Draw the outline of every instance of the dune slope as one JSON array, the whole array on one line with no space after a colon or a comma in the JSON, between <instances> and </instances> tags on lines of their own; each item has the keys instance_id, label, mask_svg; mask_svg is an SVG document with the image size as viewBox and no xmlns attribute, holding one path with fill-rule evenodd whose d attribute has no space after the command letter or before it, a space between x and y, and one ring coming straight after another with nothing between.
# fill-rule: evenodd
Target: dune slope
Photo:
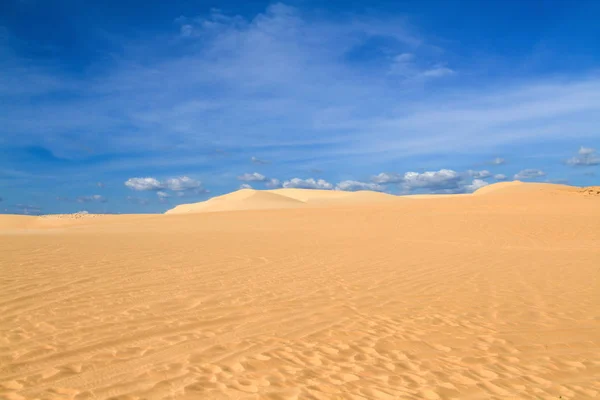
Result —
<instances>
[{"instance_id":1,"label":"dune slope","mask_svg":"<svg viewBox=\"0 0 600 400\"><path fill-rule=\"evenodd\" d=\"M481 195L358 204L280 207L281 198L248 192L214 202L277 202L278 209L253 209L230 212L84 218L57 225L38 217L0 217L0 399L588 399L600 397L600 306L598 270L600 263L600 197L580 190L557 191L551 186L531 191L502 189Z\"/></svg>"}]
</instances>

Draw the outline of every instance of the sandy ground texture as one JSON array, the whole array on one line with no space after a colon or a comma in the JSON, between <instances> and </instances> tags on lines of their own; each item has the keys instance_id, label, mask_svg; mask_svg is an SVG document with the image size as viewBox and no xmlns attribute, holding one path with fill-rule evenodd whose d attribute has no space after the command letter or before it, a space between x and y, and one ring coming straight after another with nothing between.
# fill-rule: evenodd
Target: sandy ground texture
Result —
<instances>
[{"instance_id":1,"label":"sandy ground texture","mask_svg":"<svg viewBox=\"0 0 600 400\"><path fill-rule=\"evenodd\" d=\"M554 399L600 399L600 188L583 189L556 185L508 183L483 188L474 195L437 197L396 198L374 193L329 193L295 190L266 192L242 191L208 202L181 207L166 215L0 217L0 399Z\"/></svg>"}]
</instances>

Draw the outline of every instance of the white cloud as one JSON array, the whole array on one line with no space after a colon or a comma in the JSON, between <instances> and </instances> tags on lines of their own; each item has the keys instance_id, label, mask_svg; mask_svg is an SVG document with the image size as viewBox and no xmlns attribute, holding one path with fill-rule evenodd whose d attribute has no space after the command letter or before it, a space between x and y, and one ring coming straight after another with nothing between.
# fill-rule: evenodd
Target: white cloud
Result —
<instances>
[{"instance_id":1,"label":"white cloud","mask_svg":"<svg viewBox=\"0 0 600 400\"><path fill-rule=\"evenodd\" d=\"M469 192L473 192L482 187L489 185L489 183L483 180L479 179L474 179L471 184L465 186L465 190Z\"/></svg>"},{"instance_id":2,"label":"white cloud","mask_svg":"<svg viewBox=\"0 0 600 400\"><path fill-rule=\"evenodd\" d=\"M312 178L306 179L294 178L289 180L284 181L282 186L285 188L295 188L316 189L331 190L335 187L332 184L322 179L316 180Z\"/></svg>"},{"instance_id":3,"label":"white cloud","mask_svg":"<svg viewBox=\"0 0 600 400\"><path fill-rule=\"evenodd\" d=\"M259 173L255 172L253 173L246 173L242 175L237 177L238 180L248 182L264 182L268 180L265 176Z\"/></svg>"},{"instance_id":4,"label":"white cloud","mask_svg":"<svg viewBox=\"0 0 600 400\"><path fill-rule=\"evenodd\" d=\"M442 169L438 171L412 172L407 172L403 174L393 173L381 173L371 178L371 181L377 184L399 184L405 193L415 192L413 191L432 193L460 193L471 192L489 183L481 179L491 177L492 174L486 170L479 171L469 170L464 173L459 173L450 169ZM470 183L464 180L467 177L474 178Z\"/></svg>"},{"instance_id":5,"label":"white cloud","mask_svg":"<svg viewBox=\"0 0 600 400\"><path fill-rule=\"evenodd\" d=\"M438 171L429 171L421 173L415 172L409 172L405 173L402 183L406 190L422 189L437 190L460 190L460 186L461 176L456 171L447 169L442 169Z\"/></svg>"},{"instance_id":6,"label":"white cloud","mask_svg":"<svg viewBox=\"0 0 600 400\"><path fill-rule=\"evenodd\" d=\"M103 196L96 194L95 195L87 196L81 196L77 197L76 201L80 203L98 202L103 203L107 202L107 199Z\"/></svg>"},{"instance_id":7,"label":"white cloud","mask_svg":"<svg viewBox=\"0 0 600 400\"><path fill-rule=\"evenodd\" d=\"M171 178L161 181L152 177L143 177L129 178L124 184L129 188L138 191L149 191L170 190L178 192L182 192L199 194L208 192L203 187L200 181L182 175L181 177Z\"/></svg>"},{"instance_id":8,"label":"white cloud","mask_svg":"<svg viewBox=\"0 0 600 400\"><path fill-rule=\"evenodd\" d=\"M239 186L239 189L252 189L254 188L250 185L245 183Z\"/></svg>"},{"instance_id":9,"label":"white cloud","mask_svg":"<svg viewBox=\"0 0 600 400\"><path fill-rule=\"evenodd\" d=\"M372 177L371 180L372 182L381 184L398 183L403 182L404 178L404 176L400 174L394 173L381 173L377 175Z\"/></svg>"},{"instance_id":10,"label":"white cloud","mask_svg":"<svg viewBox=\"0 0 600 400\"><path fill-rule=\"evenodd\" d=\"M98 188L104 188L105 186L105 184L101 182L97 182L96 185Z\"/></svg>"},{"instance_id":11,"label":"white cloud","mask_svg":"<svg viewBox=\"0 0 600 400\"><path fill-rule=\"evenodd\" d=\"M155 193L159 199L163 201L167 199L172 196L168 193L163 191L159 191Z\"/></svg>"},{"instance_id":12,"label":"white cloud","mask_svg":"<svg viewBox=\"0 0 600 400\"><path fill-rule=\"evenodd\" d=\"M490 164L495 165L502 165L506 163L506 161L505 159L500 157L497 157L490 161Z\"/></svg>"},{"instance_id":13,"label":"white cloud","mask_svg":"<svg viewBox=\"0 0 600 400\"><path fill-rule=\"evenodd\" d=\"M481 179L489 177L492 175L489 171L485 170L477 171L472 170L468 170L467 173L469 176L475 179Z\"/></svg>"},{"instance_id":14,"label":"white cloud","mask_svg":"<svg viewBox=\"0 0 600 400\"><path fill-rule=\"evenodd\" d=\"M596 153L596 151L595 149L582 146L581 146L578 152L579 155L584 156Z\"/></svg>"},{"instance_id":15,"label":"white cloud","mask_svg":"<svg viewBox=\"0 0 600 400\"><path fill-rule=\"evenodd\" d=\"M507 180L507 176L504 174L496 174L495 176L494 174L494 179L498 181L502 181Z\"/></svg>"},{"instance_id":16,"label":"white cloud","mask_svg":"<svg viewBox=\"0 0 600 400\"><path fill-rule=\"evenodd\" d=\"M379 184L375 183L369 183L351 180L344 180L346 181L339 182L336 186L336 190L347 191L355 191L364 190L377 191L381 192L385 191L385 187Z\"/></svg>"},{"instance_id":17,"label":"white cloud","mask_svg":"<svg viewBox=\"0 0 600 400\"><path fill-rule=\"evenodd\" d=\"M521 171L514 175L514 179L519 180L529 179L533 179L542 177L546 175L544 171L537 169L525 169Z\"/></svg>"},{"instance_id":18,"label":"white cloud","mask_svg":"<svg viewBox=\"0 0 600 400\"><path fill-rule=\"evenodd\" d=\"M578 152L578 156L573 157L567 160L567 164L573 166L589 166L600 165L600 155L598 155L596 150L592 148L581 146Z\"/></svg>"},{"instance_id":19,"label":"white cloud","mask_svg":"<svg viewBox=\"0 0 600 400\"><path fill-rule=\"evenodd\" d=\"M180 176L182 177L168 179L162 183L162 187L168 189L175 191L183 191L187 190L198 189L202 187L202 185L200 181L190 178L186 176Z\"/></svg>"},{"instance_id":20,"label":"white cloud","mask_svg":"<svg viewBox=\"0 0 600 400\"><path fill-rule=\"evenodd\" d=\"M143 191L158 190L164 187L161 182L154 178L148 177L142 178L131 178L126 181L124 185L132 189L138 191Z\"/></svg>"},{"instance_id":21,"label":"white cloud","mask_svg":"<svg viewBox=\"0 0 600 400\"><path fill-rule=\"evenodd\" d=\"M266 183L267 188L273 189L281 187L281 183L279 179L274 178L270 178Z\"/></svg>"}]
</instances>

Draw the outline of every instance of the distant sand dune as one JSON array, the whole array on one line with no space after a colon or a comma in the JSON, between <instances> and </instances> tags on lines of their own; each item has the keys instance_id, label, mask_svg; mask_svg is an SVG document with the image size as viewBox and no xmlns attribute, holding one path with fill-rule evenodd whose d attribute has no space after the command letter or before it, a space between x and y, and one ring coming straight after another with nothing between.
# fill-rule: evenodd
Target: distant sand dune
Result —
<instances>
[{"instance_id":1,"label":"distant sand dune","mask_svg":"<svg viewBox=\"0 0 600 400\"><path fill-rule=\"evenodd\" d=\"M370 203L385 201L398 201L398 196L383 193L368 191L350 192L326 190L298 189L285 189L265 190L243 189L238 191L221 196L215 197L199 203L181 205L165 212L168 214L206 212L217 212L238 210L261 209L300 208L309 205Z\"/></svg>"},{"instance_id":2,"label":"distant sand dune","mask_svg":"<svg viewBox=\"0 0 600 400\"><path fill-rule=\"evenodd\" d=\"M288 189L269 191L241 191L183 207L183 211L164 215L65 215L40 217L0 216L0 399L20 400L153 399L586 399L600 398L600 289L597 270L600 263L600 189L524 183L504 183L481 189L473 195L404 198L372 192L355 193Z\"/></svg>"}]
</instances>

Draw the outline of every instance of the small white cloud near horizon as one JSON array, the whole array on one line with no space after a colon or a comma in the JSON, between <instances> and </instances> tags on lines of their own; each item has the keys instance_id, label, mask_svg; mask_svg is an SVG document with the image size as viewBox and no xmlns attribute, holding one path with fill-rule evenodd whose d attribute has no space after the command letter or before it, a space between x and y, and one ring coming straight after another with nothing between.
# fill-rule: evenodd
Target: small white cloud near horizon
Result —
<instances>
[{"instance_id":1,"label":"small white cloud near horizon","mask_svg":"<svg viewBox=\"0 0 600 400\"><path fill-rule=\"evenodd\" d=\"M174 191L183 191L201 188L202 185L200 181L190 178L186 176L182 176L180 177L167 179L163 184L165 188Z\"/></svg>"},{"instance_id":2,"label":"small white cloud near horizon","mask_svg":"<svg viewBox=\"0 0 600 400\"><path fill-rule=\"evenodd\" d=\"M239 187L240 190L245 189L252 189L254 188L250 185L246 183L242 184Z\"/></svg>"},{"instance_id":3,"label":"small white cloud near horizon","mask_svg":"<svg viewBox=\"0 0 600 400\"><path fill-rule=\"evenodd\" d=\"M274 178L270 178L265 184L267 188L274 189L279 188L281 187L281 183L279 179Z\"/></svg>"},{"instance_id":4,"label":"small white cloud near horizon","mask_svg":"<svg viewBox=\"0 0 600 400\"><path fill-rule=\"evenodd\" d=\"M253 173L246 173L237 177L238 180L246 182L264 182L268 180L268 178L260 173L255 172Z\"/></svg>"},{"instance_id":5,"label":"small white cloud near horizon","mask_svg":"<svg viewBox=\"0 0 600 400\"><path fill-rule=\"evenodd\" d=\"M514 175L514 179L517 180L534 179L542 177L546 175L547 174L543 171L538 169L525 169L518 172L518 173Z\"/></svg>"},{"instance_id":6,"label":"small white cloud near horizon","mask_svg":"<svg viewBox=\"0 0 600 400\"><path fill-rule=\"evenodd\" d=\"M282 185L284 189L285 188L297 188L312 189L333 190L334 186L330 183L322 179L316 180L312 178L304 179L296 178L292 178L292 179L284 181Z\"/></svg>"},{"instance_id":7,"label":"small white cloud near horizon","mask_svg":"<svg viewBox=\"0 0 600 400\"><path fill-rule=\"evenodd\" d=\"M489 183L481 179L474 179L471 184L465 186L466 191L470 192L474 192L478 189L486 186L490 184Z\"/></svg>"},{"instance_id":8,"label":"small white cloud near horizon","mask_svg":"<svg viewBox=\"0 0 600 400\"><path fill-rule=\"evenodd\" d=\"M494 174L494 179L498 181L503 181L508 179L508 177L504 174L496 174L495 176Z\"/></svg>"},{"instance_id":9,"label":"small white cloud near horizon","mask_svg":"<svg viewBox=\"0 0 600 400\"><path fill-rule=\"evenodd\" d=\"M489 162L490 164L495 165L502 165L506 163L506 161L505 159L500 157L497 157L495 158Z\"/></svg>"},{"instance_id":10,"label":"small white cloud near horizon","mask_svg":"<svg viewBox=\"0 0 600 400\"><path fill-rule=\"evenodd\" d=\"M380 184L374 183L363 182L351 180L347 180L340 182L336 185L335 189L341 191L354 191L365 190L383 192L386 188Z\"/></svg>"},{"instance_id":11,"label":"small white cloud near horizon","mask_svg":"<svg viewBox=\"0 0 600 400\"><path fill-rule=\"evenodd\" d=\"M169 178L163 181L159 181L158 179L151 177L140 177L130 178L123 184L134 191L158 191L171 190L175 192L180 192L179 196L182 196L186 194L199 194L208 192L202 185L201 181L185 176L179 176L181 177Z\"/></svg>"},{"instance_id":12,"label":"small white cloud near horizon","mask_svg":"<svg viewBox=\"0 0 600 400\"><path fill-rule=\"evenodd\" d=\"M456 171L448 169L442 169L438 171L427 171L422 173L414 172L405 172L402 184L406 190L421 189L419 188L446 190L458 189L461 176Z\"/></svg>"},{"instance_id":13,"label":"small white cloud near horizon","mask_svg":"<svg viewBox=\"0 0 600 400\"><path fill-rule=\"evenodd\" d=\"M371 180L372 182L380 184L387 184L400 183L403 181L404 177L403 175L395 173L381 173L377 175L372 177Z\"/></svg>"},{"instance_id":14,"label":"small white cloud near horizon","mask_svg":"<svg viewBox=\"0 0 600 400\"><path fill-rule=\"evenodd\" d=\"M472 170L468 170L467 173L469 176L475 179L481 179L489 177L493 175L488 171L486 170L476 171Z\"/></svg>"},{"instance_id":15,"label":"small white cloud near horizon","mask_svg":"<svg viewBox=\"0 0 600 400\"><path fill-rule=\"evenodd\" d=\"M150 177L141 177L139 178L129 178L124 184L131 189L138 191L145 191L158 190L163 188L161 182L154 178Z\"/></svg>"},{"instance_id":16,"label":"small white cloud near horizon","mask_svg":"<svg viewBox=\"0 0 600 400\"><path fill-rule=\"evenodd\" d=\"M566 163L571 166L591 166L600 165L600 157L597 153L596 149L587 147L581 146L578 152L578 155L567 160Z\"/></svg>"}]
</instances>

